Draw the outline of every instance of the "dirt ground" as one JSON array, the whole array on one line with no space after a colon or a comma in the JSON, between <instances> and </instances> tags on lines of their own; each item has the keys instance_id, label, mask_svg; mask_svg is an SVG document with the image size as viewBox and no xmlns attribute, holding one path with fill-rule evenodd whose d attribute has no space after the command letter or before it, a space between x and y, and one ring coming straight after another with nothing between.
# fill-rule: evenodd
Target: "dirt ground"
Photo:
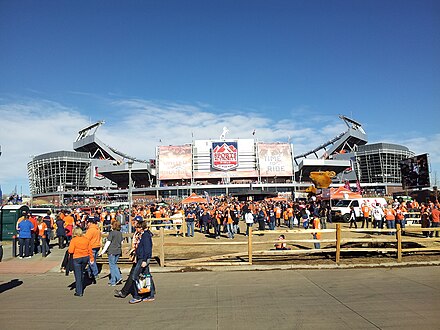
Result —
<instances>
[{"instance_id":1,"label":"dirt ground","mask_svg":"<svg viewBox=\"0 0 440 330\"><path fill-rule=\"evenodd\" d=\"M236 234L234 239L228 239L226 233L219 239L200 233L196 227L195 237L176 237L174 230L165 230L165 264L170 265L184 264L189 260L198 261L202 264L208 262L223 262L230 265L248 262L248 239L245 235L245 223L240 223L241 234ZM313 241L307 242L288 242L287 245L291 250L286 253L282 251L274 251L274 244L282 231L287 240L312 240L312 234L302 229L298 229L293 232L286 232L287 228L282 226L279 230L273 232L268 230L261 232L255 230L252 237L253 245L253 264L257 265L276 264L299 264L316 265L335 264L335 252L325 252L326 247L335 249L335 242L321 242L321 252L310 254L291 254L298 250L313 250ZM342 239L357 238L380 240L387 240L387 242L364 242L352 243L348 242L341 244L342 248L360 249L365 248L373 249L390 248L396 249L397 245L395 235L380 234L369 232L348 232L342 231ZM397 255L395 251L356 251L350 252L342 251L340 263L345 264L376 264L397 262ZM402 239L402 248L435 248L440 249L440 241L433 238L424 238L421 233L407 233ZM440 261L440 251L422 251L417 252L404 252L402 262ZM154 255L160 255L160 240L159 231L154 230ZM335 232L324 232L321 240L335 240ZM274 254L261 256L256 253L258 251L271 251ZM327 229L336 229L336 224L328 224ZM341 224L343 229L348 229L348 224ZM211 260L205 259L213 256ZM235 255L222 257L229 254ZM177 247L172 244L179 244Z\"/></svg>"}]
</instances>

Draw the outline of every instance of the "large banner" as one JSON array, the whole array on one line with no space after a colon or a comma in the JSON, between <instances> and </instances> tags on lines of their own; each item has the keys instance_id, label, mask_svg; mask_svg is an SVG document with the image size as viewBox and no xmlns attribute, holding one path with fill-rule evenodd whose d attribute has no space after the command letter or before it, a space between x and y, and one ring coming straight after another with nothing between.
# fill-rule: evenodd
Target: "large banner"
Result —
<instances>
[{"instance_id":1,"label":"large banner","mask_svg":"<svg viewBox=\"0 0 440 330\"><path fill-rule=\"evenodd\" d=\"M159 180L189 179L191 179L192 167L192 149L190 145L186 146L160 146L158 149L158 168L158 176Z\"/></svg>"},{"instance_id":2,"label":"large banner","mask_svg":"<svg viewBox=\"0 0 440 330\"><path fill-rule=\"evenodd\" d=\"M258 146L259 155L260 177L272 177L293 176L293 170L291 149L290 144L284 143L259 143Z\"/></svg>"},{"instance_id":3,"label":"large banner","mask_svg":"<svg viewBox=\"0 0 440 330\"><path fill-rule=\"evenodd\" d=\"M230 170L238 167L238 153L237 142L228 142L212 142L212 168L225 171Z\"/></svg>"}]
</instances>

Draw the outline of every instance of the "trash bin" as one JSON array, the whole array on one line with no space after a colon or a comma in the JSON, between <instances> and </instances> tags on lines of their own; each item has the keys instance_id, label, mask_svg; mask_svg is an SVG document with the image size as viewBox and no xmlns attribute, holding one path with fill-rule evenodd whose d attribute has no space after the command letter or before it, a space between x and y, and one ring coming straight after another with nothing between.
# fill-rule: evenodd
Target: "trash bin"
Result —
<instances>
[{"instance_id":1,"label":"trash bin","mask_svg":"<svg viewBox=\"0 0 440 330\"><path fill-rule=\"evenodd\" d=\"M13 236L16 235L16 225L17 221L23 214L23 212L29 212L29 207L26 205L6 205L0 208L0 241L4 241L13 240Z\"/></svg>"}]
</instances>

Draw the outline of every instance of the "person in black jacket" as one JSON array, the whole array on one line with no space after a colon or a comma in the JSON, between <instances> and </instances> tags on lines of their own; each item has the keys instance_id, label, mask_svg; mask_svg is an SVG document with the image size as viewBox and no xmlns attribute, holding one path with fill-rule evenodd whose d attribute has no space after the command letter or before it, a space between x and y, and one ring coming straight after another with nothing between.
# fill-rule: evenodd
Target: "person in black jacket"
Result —
<instances>
[{"instance_id":1,"label":"person in black jacket","mask_svg":"<svg viewBox=\"0 0 440 330\"><path fill-rule=\"evenodd\" d=\"M203 213L200 218L201 220L200 232L204 234L209 234L209 230L208 226L211 221L211 217L209 212L205 209L203 212Z\"/></svg>"},{"instance_id":2,"label":"person in black jacket","mask_svg":"<svg viewBox=\"0 0 440 330\"><path fill-rule=\"evenodd\" d=\"M152 238L153 235L148 228L146 230L146 224L143 222L140 230L143 231L140 241L136 249L136 264L135 269L132 275L133 285L132 290L133 294L133 298L129 302L130 304L134 304L142 301L147 302L151 302L155 300L155 288L154 284L153 279L150 272L149 266L152 255L152 249L153 245ZM136 280L138 279L140 274L143 274L149 276L151 281L151 289L147 296L143 297L139 294L136 284Z\"/></svg>"},{"instance_id":3,"label":"person in black jacket","mask_svg":"<svg viewBox=\"0 0 440 330\"><path fill-rule=\"evenodd\" d=\"M152 256L152 249L153 245L151 232L147 227L147 223L143 221L136 224L136 232L134 235L133 240L136 247L135 247L133 264L129 275L124 287L120 290L115 291L115 297L121 298L125 298L131 290L133 297L128 303L133 304L138 303L143 301L150 302L155 300L155 285L149 269L150 260ZM148 296L142 297L139 293L136 286L136 282L141 273L150 276L151 280L151 290Z\"/></svg>"},{"instance_id":4,"label":"person in black jacket","mask_svg":"<svg viewBox=\"0 0 440 330\"><path fill-rule=\"evenodd\" d=\"M56 234L58 239L58 243L59 249L64 249L65 246L67 242L67 238L66 234L65 223L62 218L58 216L56 223L57 228L56 230Z\"/></svg>"}]
</instances>

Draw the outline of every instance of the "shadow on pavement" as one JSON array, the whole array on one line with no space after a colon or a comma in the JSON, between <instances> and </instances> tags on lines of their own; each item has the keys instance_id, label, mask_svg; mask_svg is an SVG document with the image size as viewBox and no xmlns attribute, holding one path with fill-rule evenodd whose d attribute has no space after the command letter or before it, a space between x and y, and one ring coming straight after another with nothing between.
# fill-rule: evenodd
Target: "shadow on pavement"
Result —
<instances>
[{"instance_id":1,"label":"shadow on pavement","mask_svg":"<svg viewBox=\"0 0 440 330\"><path fill-rule=\"evenodd\" d=\"M0 294L8 290L10 290L23 284L23 281L22 281L18 279L14 279L6 283L2 284L0 284Z\"/></svg>"}]
</instances>

